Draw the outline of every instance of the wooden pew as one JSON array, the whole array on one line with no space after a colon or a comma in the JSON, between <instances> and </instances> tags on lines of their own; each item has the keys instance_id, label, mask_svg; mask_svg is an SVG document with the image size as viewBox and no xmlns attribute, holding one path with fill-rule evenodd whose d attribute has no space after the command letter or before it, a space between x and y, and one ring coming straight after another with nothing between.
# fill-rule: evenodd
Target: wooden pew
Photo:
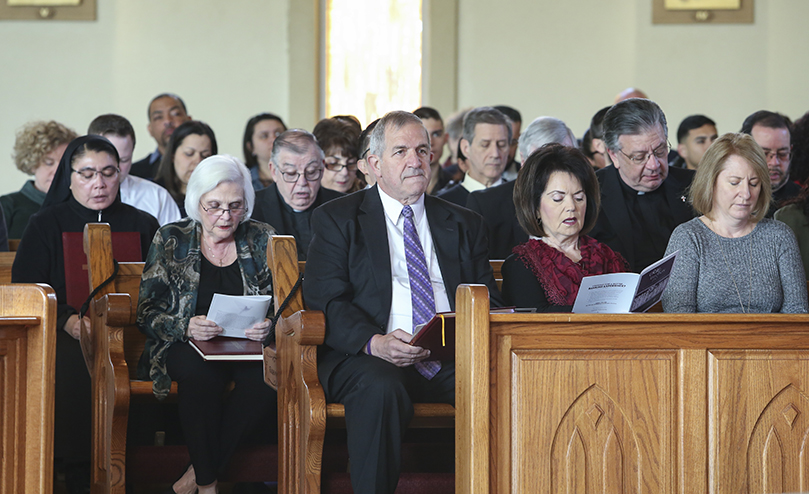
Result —
<instances>
[{"instance_id":1,"label":"wooden pew","mask_svg":"<svg viewBox=\"0 0 809 494\"><path fill-rule=\"evenodd\" d=\"M265 377L277 373L279 421L279 493L320 493L323 443L326 427L344 427L345 410L341 404L327 403L317 375L316 360L317 346L324 343L325 321L323 312L305 310L300 289L291 300L276 328L277 354L265 349ZM274 236L268 248L268 259L272 270L276 309L291 291L299 275L295 239L291 236ZM455 408L447 404L422 403L414 404L415 414L411 427L454 427Z\"/></svg>"},{"instance_id":2,"label":"wooden pew","mask_svg":"<svg viewBox=\"0 0 809 494\"><path fill-rule=\"evenodd\" d=\"M7 252L0 252L0 284L7 284L11 283L11 272L16 253L15 251L11 251Z\"/></svg>"},{"instance_id":3,"label":"wooden pew","mask_svg":"<svg viewBox=\"0 0 809 494\"><path fill-rule=\"evenodd\" d=\"M809 490L806 450L809 440L809 315L752 314L489 314L488 292L483 285L461 285L457 292L457 330L469 337L458 340L456 363L456 491L465 493L550 492L611 493L636 492L676 493L796 492Z\"/></svg>"},{"instance_id":4,"label":"wooden pew","mask_svg":"<svg viewBox=\"0 0 809 494\"><path fill-rule=\"evenodd\" d=\"M92 416L91 492L125 493L126 437L130 400L152 396L151 381L140 381L135 376L138 359L144 348L145 338L135 325L137 303L144 262L136 263L119 263L119 272L114 281L100 291L90 306L91 330L82 331L81 343L91 377L93 407ZM84 247L87 257L90 286L97 287L113 273L111 234L108 224L86 224L84 231ZM176 394L176 384L173 383L171 392Z\"/></svg>"},{"instance_id":5,"label":"wooden pew","mask_svg":"<svg viewBox=\"0 0 809 494\"><path fill-rule=\"evenodd\" d=\"M17 284L0 286L0 493L53 493L54 388L56 344L56 296L52 288L46 285Z\"/></svg>"},{"instance_id":6,"label":"wooden pew","mask_svg":"<svg viewBox=\"0 0 809 494\"><path fill-rule=\"evenodd\" d=\"M135 324L140 282L144 264L120 262L118 275L112 283L100 291L90 307L91 329L82 333L82 344L92 381L93 411L91 486L93 493L126 493L127 466L134 456L140 465L144 476L153 482L170 482L190 460L185 446L143 446L134 449L127 445L127 427L131 403L158 403L152 392L152 381L139 380L136 375L137 365L145 345L145 337ZM239 448L222 480L267 481L275 479L276 445ZM90 286L96 287L111 275L113 270L111 236L108 224L89 224L85 226L84 247L87 255ZM171 478L155 479L152 474L155 467L176 472ZM177 383L173 381L167 401L177 400Z\"/></svg>"}]
</instances>

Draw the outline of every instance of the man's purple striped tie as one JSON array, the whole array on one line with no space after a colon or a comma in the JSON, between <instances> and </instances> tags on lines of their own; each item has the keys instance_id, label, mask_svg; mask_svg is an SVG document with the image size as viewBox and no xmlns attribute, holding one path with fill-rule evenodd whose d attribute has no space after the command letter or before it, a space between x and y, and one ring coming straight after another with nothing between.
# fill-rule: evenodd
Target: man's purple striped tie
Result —
<instances>
[{"instance_id":1,"label":"man's purple striped tie","mask_svg":"<svg viewBox=\"0 0 809 494\"><path fill-rule=\"evenodd\" d=\"M402 211L404 218L404 245L411 293L413 324L413 328L430 320L435 315L435 304L434 295L423 249L413 219L413 212L410 206L405 206ZM441 361L424 361L415 364L416 370L426 378L430 379L436 375L441 368Z\"/></svg>"}]
</instances>

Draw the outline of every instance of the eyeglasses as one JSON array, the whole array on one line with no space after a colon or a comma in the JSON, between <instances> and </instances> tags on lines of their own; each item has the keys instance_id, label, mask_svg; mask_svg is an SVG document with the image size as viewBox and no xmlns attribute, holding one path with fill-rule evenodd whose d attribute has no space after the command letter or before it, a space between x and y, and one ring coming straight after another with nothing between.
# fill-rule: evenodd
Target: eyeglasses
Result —
<instances>
[{"instance_id":1,"label":"eyeglasses","mask_svg":"<svg viewBox=\"0 0 809 494\"><path fill-rule=\"evenodd\" d=\"M768 162L775 157L779 162L783 163L789 161L791 156L791 152L784 150L780 150L778 151L765 151L765 157Z\"/></svg>"},{"instance_id":2,"label":"eyeglasses","mask_svg":"<svg viewBox=\"0 0 809 494\"><path fill-rule=\"evenodd\" d=\"M337 158L327 157L324 161L325 167L329 170L335 172L340 172L343 168L347 168L351 172L355 172L357 169L357 158L352 158L348 159L343 163L336 159Z\"/></svg>"},{"instance_id":3,"label":"eyeglasses","mask_svg":"<svg viewBox=\"0 0 809 494\"><path fill-rule=\"evenodd\" d=\"M111 178L116 176L120 171L119 167L108 166L101 170L97 170L92 168L83 168L79 170L75 170L71 168L71 171L78 174L80 178L85 181L89 181L95 178L96 175L99 174L104 178Z\"/></svg>"},{"instance_id":4,"label":"eyeglasses","mask_svg":"<svg viewBox=\"0 0 809 494\"><path fill-rule=\"evenodd\" d=\"M211 216L215 217L219 217L223 216L225 212L230 213L231 217L239 217L245 213L247 209L243 207L219 208L221 207L210 207L206 208L200 201L200 205L205 212Z\"/></svg>"},{"instance_id":5,"label":"eyeglasses","mask_svg":"<svg viewBox=\"0 0 809 494\"><path fill-rule=\"evenodd\" d=\"M308 169L303 172L297 172L287 171L281 172L282 177L285 182L290 183L296 183L299 179L302 174L305 179L310 182L316 181L321 178L323 173L323 169L318 167L314 169Z\"/></svg>"},{"instance_id":6,"label":"eyeglasses","mask_svg":"<svg viewBox=\"0 0 809 494\"><path fill-rule=\"evenodd\" d=\"M667 158L670 148L670 144L667 142L650 152L640 153L635 153L631 156L620 150L619 151L634 164L640 166L646 164L648 161L650 156L654 156L655 159L659 161Z\"/></svg>"}]
</instances>

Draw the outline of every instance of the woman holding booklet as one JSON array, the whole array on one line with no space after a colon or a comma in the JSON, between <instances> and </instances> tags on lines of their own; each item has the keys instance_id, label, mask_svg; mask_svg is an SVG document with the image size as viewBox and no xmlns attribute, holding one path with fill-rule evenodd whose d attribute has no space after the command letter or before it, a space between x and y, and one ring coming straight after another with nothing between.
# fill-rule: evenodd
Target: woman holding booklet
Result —
<instances>
[{"instance_id":1,"label":"woman holding booklet","mask_svg":"<svg viewBox=\"0 0 809 494\"><path fill-rule=\"evenodd\" d=\"M622 257L607 246L585 235L594 225L598 215L600 200L599 186L594 171L583 154L577 149L557 144L548 144L531 154L522 166L515 185L514 198L518 220L529 236L529 241L513 248L513 254L506 259L502 267L503 280L502 293L506 305L521 307L534 307L541 312L571 312L582 278L587 276L627 271L626 263Z\"/></svg>"},{"instance_id":2,"label":"woman holding booklet","mask_svg":"<svg viewBox=\"0 0 809 494\"><path fill-rule=\"evenodd\" d=\"M781 222L764 218L771 200L771 186L766 159L762 149L749 135L728 133L716 140L708 149L701 160L689 192L689 199L696 212L703 215L677 227L669 240L667 254L680 250L662 301L665 312L770 313L807 313L807 292L803 267L797 243L791 230Z\"/></svg>"},{"instance_id":3,"label":"woman holding booklet","mask_svg":"<svg viewBox=\"0 0 809 494\"><path fill-rule=\"evenodd\" d=\"M137 323L148 339L138 369L140 376L153 380L153 391L160 400L167 395L173 379L178 382L179 414L192 463L172 488L177 493L216 492L218 478L241 439L260 423L273 427L277 395L264 383L262 362L206 362L188 343L188 339L207 340L219 334L223 329L205 318L215 292L230 295L265 295L271 293L271 274L267 266L266 253L268 239L274 232L271 226L249 219L255 197L249 170L236 159L228 156L217 155L204 159L190 176L185 197L185 206L189 217L161 228L155 236L146 260L140 288ZM269 321L265 320L244 331L248 339L262 341L269 332ZM223 399L229 382L235 382L235 388Z\"/></svg>"}]
</instances>

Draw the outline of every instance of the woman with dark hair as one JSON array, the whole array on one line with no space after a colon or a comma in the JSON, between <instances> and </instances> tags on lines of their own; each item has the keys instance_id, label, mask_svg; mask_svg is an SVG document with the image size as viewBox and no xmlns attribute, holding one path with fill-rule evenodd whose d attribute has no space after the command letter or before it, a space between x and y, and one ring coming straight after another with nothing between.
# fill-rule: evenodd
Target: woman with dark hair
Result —
<instances>
[{"instance_id":1,"label":"woman with dark hair","mask_svg":"<svg viewBox=\"0 0 809 494\"><path fill-rule=\"evenodd\" d=\"M360 181L357 164L359 155L357 146L361 132L355 122L349 120L344 116L321 120L314 128L313 133L325 155L324 163L325 168L321 183L322 187L344 193L349 193L363 188L365 184Z\"/></svg>"},{"instance_id":2,"label":"woman with dark hair","mask_svg":"<svg viewBox=\"0 0 809 494\"><path fill-rule=\"evenodd\" d=\"M513 198L519 223L529 235L529 241L513 248L513 254L506 259L502 267L503 280L502 293L506 305L522 307L534 307L541 312L570 312L574 304L582 278L587 276L627 271L627 265L623 258L604 244L584 235L596 223L600 201L599 186L594 172L586 157L577 149L554 143L546 145L531 154L523 164L516 181Z\"/></svg>"},{"instance_id":3,"label":"woman with dark hair","mask_svg":"<svg viewBox=\"0 0 809 494\"><path fill-rule=\"evenodd\" d=\"M193 171L200 162L209 156L217 154L217 145L215 136L210 126L200 121L189 121L182 124L173 132L162 159L154 182L168 190L180 209L181 217L186 217L185 204L186 187Z\"/></svg>"},{"instance_id":4,"label":"woman with dark hair","mask_svg":"<svg viewBox=\"0 0 809 494\"><path fill-rule=\"evenodd\" d=\"M689 190L689 202L700 216L678 226L671 235L665 254L680 251L662 299L664 312L685 313L705 312L716 313L807 313L807 290L796 240L790 229L781 222L765 218L772 198L769 169L763 150L750 135L727 133L715 141L702 157Z\"/></svg>"},{"instance_id":5,"label":"woman with dark hair","mask_svg":"<svg viewBox=\"0 0 809 494\"><path fill-rule=\"evenodd\" d=\"M268 165L270 160L274 141L280 134L288 129L280 117L271 113L261 113L248 120L243 137L243 152L246 166L250 169L253 188L257 192L270 185L273 181Z\"/></svg>"},{"instance_id":6,"label":"woman with dark hair","mask_svg":"<svg viewBox=\"0 0 809 494\"><path fill-rule=\"evenodd\" d=\"M82 232L86 223L94 222L109 223L112 232L140 232L141 252L146 253L159 226L157 220L149 214L121 202L119 192L119 158L115 146L103 136L90 135L71 140L61 159L42 207L38 213L32 215L20 243L12 269L12 283L47 283L54 288L57 298L57 323L54 459L64 464L67 484L69 492L81 492L89 483L91 395L90 380L79 343L81 323L89 324L88 318L80 319L77 307L68 306L62 233L67 232ZM69 259L69 263L81 263L82 259Z\"/></svg>"}]
</instances>

